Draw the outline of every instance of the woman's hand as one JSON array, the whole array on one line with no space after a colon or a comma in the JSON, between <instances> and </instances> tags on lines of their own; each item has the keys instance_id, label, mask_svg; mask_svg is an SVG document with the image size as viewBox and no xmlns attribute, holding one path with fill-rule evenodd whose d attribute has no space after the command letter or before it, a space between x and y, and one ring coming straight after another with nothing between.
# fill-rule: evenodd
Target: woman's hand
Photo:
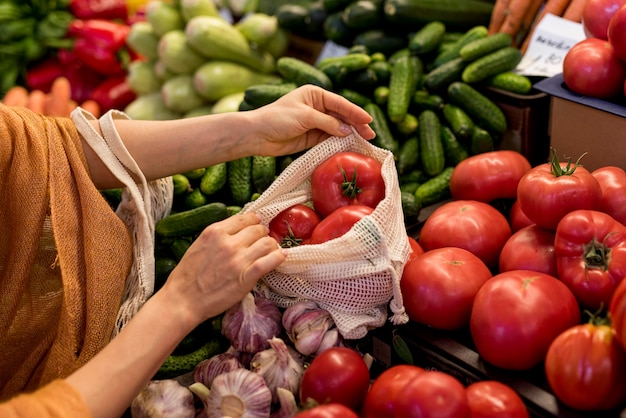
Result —
<instances>
[{"instance_id":1,"label":"woman's hand","mask_svg":"<svg viewBox=\"0 0 626 418\"><path fill-rule=\"evenodd\" d=\"M268 234L268 228L260 223L258 216L250 213L233 216L207 227L192 244L171 274L160 292L166 292L175 300L176 306L187 308L192 327L206 319L221 313L242 299L244 295L252 290L258 279L275 268L285 260L285 253Z\"/></svg>"},{"instance_id":2,"label":"woman's hand","mask_svg":"<svg viewBox=\"0 0 626 418\"><path fill-rule=\"evenodd\" d=\"M339 95L313 85L305 85L291 92L272 103L253 111L255 120L258 128L254 134L259 135L267 142L260 145L260 153L264 155L286 155L298 152L311 147L331 136L346 136L352 132L351 125L364 138L370 140L376 135L369 125L371 117L365 110Z\"/></svg>"}]
</instances>

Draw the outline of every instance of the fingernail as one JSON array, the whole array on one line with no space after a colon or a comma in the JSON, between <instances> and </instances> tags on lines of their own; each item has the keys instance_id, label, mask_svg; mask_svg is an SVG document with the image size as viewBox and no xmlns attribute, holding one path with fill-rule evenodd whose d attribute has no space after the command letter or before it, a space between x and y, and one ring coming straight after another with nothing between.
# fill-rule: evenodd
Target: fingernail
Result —
<instances>
[{"instance_id":1,"label":"fingernail","mask_svg":"<svg viewBox=\"0 0 626 418\"><path fill-rule=\"evenodd\" d=\"M345 122L341 122L339 128L343 133L348 134L352 133L352 129L350 125L346 124Z\"/></svg>"}]
</instances>

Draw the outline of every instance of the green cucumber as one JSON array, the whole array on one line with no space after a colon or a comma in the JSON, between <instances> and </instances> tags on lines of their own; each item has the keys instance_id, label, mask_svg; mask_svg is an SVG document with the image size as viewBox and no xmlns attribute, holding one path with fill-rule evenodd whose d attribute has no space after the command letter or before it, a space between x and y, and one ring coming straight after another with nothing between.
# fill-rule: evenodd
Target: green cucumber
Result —
<instances>
[{"instance_id":1,"label":"green cucumber","mask_svg":"<svg viewBox=\"0 0 626 418\"><path fill-rule=\"evenodd\" d=\"M155 291L161 288L168 278L170 274L177 265L177 261L171 258L167 257L157 257L155 260Z\"/></svg>"},{"instance_id":2,"label":"green cucumber","mask_svg":"<svg viewBox=\"0 0 626 418\"><path fill-rule=\"evenodd\" d=\"M460 50L466 45L478 39L484 38L488 36L488 30L486 26L482 25L478 25L468 30L453 44L439 53L434 59L433 64L436 67L441 65L453 59L460 57Z\"/></svg>"},{"instance_id":3,"label":"green cucumber","mask_svg":"<svg viewBox=\"0 0 626 418\"><path fill-rule=\"evenodd\" d=\"M402 121L407 113L417 86L417 81L423 70L423 65L420 58L408 55L398 58L392 67L389 85L389 97L387 103L387 113L390 120L395 123Z\"/></svg>"},{"instance_id":4,"label":"green cucumber","mask_svg":"<svg viewBox=\"0 0 626 418\"><path fill-rule=\"evenodd\" d=\"M364 69L372 62L371 56L366 53L351 53L346 55L328 57L321 59L316 65L317 68L325 73L332 79L339 78L340 75Z\"/></svg>"},{"instance_id":5,"label":"green cucumber","mask_svg":"<svg viewBox=\"0 0 626 418\"><path fill-rule=\"evenodd\" d=\"M359 32L347 27L342 18L343 10L340 10L329 14L323 24L323 33L326 38L327 39L341 46L348 47L353 46L354 39Z\"/></svg>"},{"instance_id":6,"label":"green cucumber","mask_svg":"<svg viewBox=\"0 0 626 418\"><path fill-rule=\"evenodd\" d=\"M180 261L185 253L191 245L191 240L187 238L183 237L174 238L170 245L170 249L176 261Z\"/></svg>"},{"instance_id":7,"label":"green cucumber","mask_svg":"<svg viewBox=\"0 0 626 418\"><path fill-rule=\"evenodd\" d=\"M394 155L398 152L399 146L398 142L392 134L387 120L387 116L380 106L373 102L370 102L363 108L369 113L372 118L370 125L376 134L376 136L373 140L374 144L384 149L391 151Z\"/></svg>"},{"instance_id":8,"label":"green cucumber","mask_svg":"<svg viewBox=\"0 0 626 418\"><path fill-rule=\"evenodd\" d=\"M462 144L454 134L450 126L442 125L441 135L445 158L447 163L452 166L455 166L469 156L469 154L464 144Z\"/></svg>"},{"instance_id":9,"label":"green cucumber","mask_svg":"<svg viewBox=\"0 0 626 418\"><path fill-rule=\"evenodd\" d=\"M416 197L414 192L406 191L401 191L401 203L403 214L405 221L411 222L416 221L422 206L420 201Z\"/></svg>"},{"instance_id":10,"label":"green cucumber","mask_svg":"<svg viewBox=\"0 0 626 418\"><path fill-rule=\"evenodd\" d=\"M508 33L500 32L498 33L491 34L486 37L475 40L463 46L459 51L460 57L467 61L472 61L497 50L512 45L512 37Z\"/></svg>"},{"instance_id":11,"label":"green cucumber","mask_svg":"<svg viewBox=\"0 0 626 418\"><path fill-rule=\"evenodd\" d=\"M450 167L446 167L437 175L420 184L415 192L416 199L421 203L422 207L442 201L450 196L450 181L454 167Z\"/></svg>"},{"instance_id":12,"label":"green cucumber","mask_svg":"<svg viewBox=\"0 0 626 418\"><path fill-rule=\"evenodd\" d=\"M515 47L504 47L481 57L469 63L465 68L462 74L462 80L467 83L475 83L502 72L513 70L518 65L522 58L522 53L520 49Z\"/></svg>"},{"instance_id":13,"label":"green cucumber","mask_svg":"<svg viewBox=\"0 0 626 418\"><path fill-rule=\"evenodd\" d=\"M366 47L370 53L380 52L388 56L401 49L406 47L407 43L406 36L397 34L381 29L369 29L357 34L354 38L353 43L357 45L362 45Z\"/></svg>"},{"instance_id":14,"label":"green cucumber","mask_svg":"<svg viewBox=\"0 0 626 418\"><path fill-rule=\"evenodd\" d=\"M373 92L374 102L378 105L382 107L386 107L388 101L389 95L389 87L386 85L381 85L377 87L376 87Z\"/></svg>"},{"instance_id":15,"label":"green cucumber","mask_svg":"<svg viewBox=\"0 0 626 418\"><path fill-rule=\"evenodd\" d=\"M447 90L450 101L465 110L475 123L493 133L502 134L507 130L507 121L506 116L503 111L498 105L476 89L470 85L460 81L450 83Z\"/></svg>"},{"instance_id":16,"label":"green cucumber","mask_svg":"<svg viewBox=\"0 0 626 418\"><path fill-rule=\"evenodd\" d=\"M412 105L420 112L427 109L436 111L440 111L443 107L445 103L444 99L440 95L436 94L432 94L428 91L423 89L415 92Z\"/></svg>"},{"instance_id":17,"label":"green cucumber","mask_svg":"<svg viewBox=\"0 0 626 418\"><path fill-rule=\"evenodd\" d=\"M329 90L332 90L332 82L328 75L313 65L296 57L283 56L278 59L276 63L276 67L278 72L286 81L294 83L299 86L307 84L313 84Z\"/></svg>"},{"instance_id":18,"label":"green cucumber","mask_svg":"<svg viewBox=\"0 0 626 418\"><path fill-rule=\"evenodd\" d=\"M446 62L439 66L434 68L425 74L424 83L424 87L431 92L437 92L445 89L451 82L461 80L461 77L467 63L462 58L457 57Z\"/></svg>"},{"instance_id":19,"label":"green cucumber","mask_svg":"<svg viewBox=\"0 0 626 418\"><path fill-rule=\"evenodd\" d=\"M530 92L532 88L532 83L529 77L525 75L516 73L512 71L506 71L487 78L484 82L488 86L513 93L520 94L526 94Z\"/></svg>"},{"instance_id":20,"label":"green cucumber","mask_svg":"<svg viewBox=\"0 0 626 418\"><path fill-rule=\"evenodd\" d=\"M297 87L295 83L285 82L279 83L267 83L251 85L244 92L244 101L255 108L261 107L274 101L293 90Z\"/></svg>"},{"instance_id":21,"label":"green cucumber","mask_svg":"<svg viewBox=\"0 0 626 418\"><path fill-rule=\"evenodd\" d=\"M174 213L158 221L155 226L155 233L161 237L174 237L191 236L201 231L209 225L215 222L221 221L227 217L226 204L219 202L212 202L196 208Z\"/></svg>"},{"instance_id":22,"label":"green cucumber","mask_svg":"<svg viewBox=\"0 0 626 418\"><path fill-rule=\"evenodd\" d=\"M201 176L199 187L202 192L206 195L209 196L214 194L221 190L227 183L227 163L219 163L206 168L207 169L202 177Z\"/></svg>"},{"instance_id":23,"label":"green cucumber","mask_svg":"<svg viewBox=\"0 0 626 418\"><path fill-rule=\"evenodd\" d=\"M252 157L243 157L227 163L228 175L228 183L233 201L234 205L243 206L250 201L253 193L252 168Z\"/></svg>"},{"instance_id":24,"label":"green cucumber","mask_svg":"<svg viewBox=\"0 0 626 418\"><path fill-rule=\"evenodd\" d=\"M414 169L420 161L419 152L419 138L416 136L412 136L404 141L401 146L396 157L396 168L399 174L401 175Z\"/></svg>"},{"instance_id":25,"label":"green cucumber","mask_svg":"<svg viewBox=\"0 0 626 418\"><path fill-rule=\"evenodd\" d=\"M176 377L192 371L198 363L217 354L223 350L223 343L219 338L213 337L198 349L187 354L175 355L170 355L161 366L155 376L156 379L167 379Z\"/></svg>"},{"instance_id":26,"label":"green cucumber","mask_svg":"<svg viewBox=\"0 0 626 418\"><path fill-rule=\"evenodd\" d=\"M408 112L404 117L402 121L395 123L394 128L395 126L395 131L402 135L406 137L413 134L417 131L419 123L418 118L414 115Z\"/></svg>"},{"instance_id":27,"label":"green cucumber","mask_svg":"<svg viewBox=\"0 0 626 418\"><path fill-rule=\"evenodd\" d=\"M183 174L176 174L172 176L174 188L174 196L182 195L186 194L192 191L191 184L189 178Z\"/></svg>"},{"instance_id":28,"label":"green cucumber","mask_svg":"<svg viewBox=\"0 0 626 418\"><path fill-rule=\"evenodd\" d=\"M372 100L369 96L348 88L341 88L338 92L339 94L354 103L361 107L363 107Z\"/></svg>"},{"instance_id":29,"label":"green cucumber","mask_svg":"<svg viewBox=\"0 0 626 418\"><path fill-rule=\"evenodd\" d=\"M379 26L382 21L384 16L382 12L381 6L378 2L366 0L357 0L350 3L343 11L342 18L347 27L359 31L368 29Z\"/></svg>"},{"instance_id":30,"label":"green cucumber","mask_svg":"<svg viewBox=\"0 0 626 418\"><path fill-rule=\"evenodd\" d=\"M258 193L262 193L269 187L276 177L276 157L272 156L262 156L256 155L252 157L252 181L255 188Z\"/></svg>"},{"instance_id":31,"label":"green cucumber","mask_svg":"<svg viewBox=\"0 0 626 418\"><path fill-rule=\"evenodd\" d=\"M474 131L471 137L470 146L470 150L472 154L477 154L492 151L494 150L494 143L493 138L490 132L477 126Z\"/></svg>"},{"instance_id":32,"label":"green cucumber","mask_svg":"<svg viewBox=\"0 0 626 418\"><path fill-rule=\"evenodd\" d=\"M423 110L418 117L418 121L420 158L424 172L430 176L434 176L440 173L445 168L445 159L441 137L441 123L439 117L434 111L428 110Z\"/></svg>"},{"instance_id":33,"label":"green cucumber","mask_svg":"<svg viewBox=\"0 0 626 418\"><path fill-rule=\"evenodd\" d=\"M186 195L184 200L184 204L187 209L191 209L199 207L207 204L208 202L207 196L203 194L199 188L196 188Z\"/></svg>"},{"instance_id":34,"label":"green cucumber","mask_svg":"<svg viewBox=\"0 0 626 418\"><path fill-rule=\"evenodd\" d=\"M429 53L437 49L441 43L446 32L445 24L440 21L433 21L426 24L410 37L408 47L414 54L421 55Z\"/></svg>"},{"instance_id":35,"label":"green cucumber","mask_svg":"<svg viewBox=\"0 0 626 418\"><path fill-rule=\"evenodd\" d=\"M452 130L456 137L460 139L467 139L471 137L474 130L474 123L470 116L461 108L451 103L447 103L443 106L442 113L445 120Z\"/></svg>"}]
</instances>

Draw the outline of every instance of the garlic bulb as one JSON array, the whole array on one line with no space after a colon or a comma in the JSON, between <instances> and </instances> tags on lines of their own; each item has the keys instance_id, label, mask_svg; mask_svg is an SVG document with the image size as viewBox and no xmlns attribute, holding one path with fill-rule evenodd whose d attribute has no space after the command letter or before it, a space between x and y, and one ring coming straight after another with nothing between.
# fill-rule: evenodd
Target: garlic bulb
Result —
<instances>
[{"instance_id":1,"label":"garlic bulb","mask_svg":"<svg viewBox=\"0 0 626 418\"><path fill-rule=\"evenodd\" d=\"M173 418L194 418L196 414L196 409L194 403L194 397L191 391L174 379L166 379L164 380L156 380L150 381L132 401L130 406L131 416L134 418L158 418L162 417Z\"/></svg>"},{"instance_id":2,"label":"garlic bulb","mask_svg":"<svg viewBox=\"0 0 626 418\"><path fill-rule=\"evenodd\" d=\"M286 308L283 313L282 318L282 324L284 328L287 333L291 333L294 324L297 318L308 311L320 309L316 302L312 301L305 300L297 303Z\"/></svg>"},{"instance_id":3,"label":"garlic bulb","mask_svg":"<svg viewBox=\"0 0 626 418\"><path fill-rule=\"evenodd\" d=\"M311 309L303 311L300 315L293 319L291 329L286 331L289 338L292 342L297 351L305 355L311 355L317 352L321 345L326 332L334 326L334 321L329 312L321 308Z\"/></svg>"},{"instance_id":4,"label":"garlic bulb","mask_svg":"<svg viewBox=\"0 0 626 418\"><path fill-rule=\"evenodd\" d=\"M298 405L294 394L290 391L284 388L279 387L276 391L279 404L281 408L271 413L271 418L290 418L296 415L299 411Z\"/></svg>"},{"instance_id":5,"label":"garlic bulb","mask_svg":"<svg viewBox=\"0 0 626 418\"><path fill-rule=\"evenodd\" d=\"M327 331L322 338L319 346L314 355L315 357L327 349L333 347L339 346L343 346L343 337L339 332L338 328L334 327Z\"/></svg>"},{"instance_id":6,"label":"garlic bulb","mask_svg":"<svg viewBox=\"0 0 626 418\"><path fill-rule=\"evenodd\" d=\"M221 418L226 416L233 418L269 418L271 410L272 395L262 376L246 369L240 368L217 376L213 381L208 395L205 400L205 417L210 418Z\"/></svg>"},{"instance_id":7,"label":"garlic bulb","mask_svg":"<svg viewBox=\"0 0 626 418\"><path fill-rule=\"evenodd\" d=\"M194 382L199 382L209 387L210 387L214 378L218 375L240 368L244 367L239 359L239 355L235 350L230 350L225 352L217 354L207 359L203 360L194 367L193 374Z\"/></svg>"},{"instance_id":8,"label":"garlic bulb","mask_svg":"<svg viewBox=\"0 0 626 418\"><path fill-rule=\"evenodd\" d=\"M250 353L256 353L269 347L268 340L275 336L280 335L282 328L281 322L282 318L281 312L275 303L258 292L250 292L239 302L227 310L224 315L222 321L222 334L228 339L235 350Z\"/></svg>"},{"instance_id":9,"label":"garlic bulb","mask_svg":"<svg viewBox=\"0 0 626 418\"><path fill-rule=\"evenodd\" d=\"M304 369L304 361L302 356L292 348L286 345L284 341L277 336L269 340L270 348L257 353L251 361L250 370L262 376L272 393L272 399L273 403L278 403L277 388L285 388L295 394L297 394Z\"/></svg>"}]
</instances>

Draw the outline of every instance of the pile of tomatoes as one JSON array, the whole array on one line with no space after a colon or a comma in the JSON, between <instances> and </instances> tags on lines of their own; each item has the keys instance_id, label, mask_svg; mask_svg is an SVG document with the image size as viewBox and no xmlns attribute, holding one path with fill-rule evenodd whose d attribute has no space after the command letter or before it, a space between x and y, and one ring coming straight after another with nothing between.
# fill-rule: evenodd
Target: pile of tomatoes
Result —
<instances>
[{"instance_id":1,"label":"pile of tomatoes","mask_svg":"<svg viewBox=\"0 0 626 418\"><path fill-rule=\"evenodd\" d=\"M563 62L563 79L568 88L577 93L592 97L604 99L623 98L626 94L626 0L588 0L584 8L582 22L583 28L587 38L577 43L568 51Z\"/></svg>"},{"instance_id":2,"label":"pile of tomatoes","mask_svg":"<svg viewBox=\"0 0 626 418\"><path fill-rule=\"evenodd\" d=\"M269 225L270 233L283 248L309 244L320 244L343 235L359 220L372 213L378 204L385 196L385 183L383 177L381 164L377 159L359 152L348 151L335 154L327 159L314 169L311 178L311 204L297 204L287 208L273 218Z\"/></svg>"},{"instance_id":3,"label":"pile of tomatoes","mask_svg":"<svg viewBox=\"0 0 626 418\"><path fill-rule=\"evenodd\" d=\"M411 320L439 329L452 330L468 327L477 350L484 361L506 370L527 370L538 366L544 368L547 380L555 396L568 407L581 410L604 410L618 407L626 403L626 279L626 173L620 167L603 167L591 172L578 161L559 161L555 150L551 162L532 167L522 154L512 151L499 150L470 157L455 168L450 185L452 200L442 204L425 221L411 256L404 269L401 286L405 308Z\"/></svg>"}]
</instances>

